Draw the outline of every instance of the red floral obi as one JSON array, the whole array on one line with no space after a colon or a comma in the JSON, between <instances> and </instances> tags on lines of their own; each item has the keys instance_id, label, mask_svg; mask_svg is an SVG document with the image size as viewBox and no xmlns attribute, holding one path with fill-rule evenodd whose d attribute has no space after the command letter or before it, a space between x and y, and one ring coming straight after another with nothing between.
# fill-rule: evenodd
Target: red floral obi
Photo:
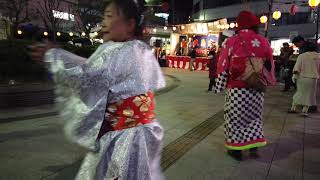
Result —
<instances>
[{"instance_id":1,"label":"red floral obi","mask_svg":"<svg viewBox=\"0 0 320 180\"><path fill-rule=\"evenodd\" d=\"M154 96L153 92L147 92L147 93L131 97L118 102L113 104L109 104L106 109L105 119L102 124L98 137L98 139L106 133L110 131L122 130L150 123L154 122L155 116L154 110L155 108Z\"/></svg>"}]
</instances>

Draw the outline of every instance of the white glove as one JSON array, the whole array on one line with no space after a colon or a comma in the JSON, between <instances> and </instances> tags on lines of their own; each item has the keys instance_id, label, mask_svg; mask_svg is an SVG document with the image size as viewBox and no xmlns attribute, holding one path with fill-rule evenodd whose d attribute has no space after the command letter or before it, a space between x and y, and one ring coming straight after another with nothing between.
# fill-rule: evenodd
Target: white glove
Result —
<instances>
[{"instance_id":1,"label":"white glove","mask_svg":"<svg viewBox=\"0 0 320 180\"><path fill-rule=\"evenodd\" d=\"M293 74L292 78L292 82L295 83L296 83L297 79L298 79L298 75L297 74Z\"/></svg>"}]
</instances>

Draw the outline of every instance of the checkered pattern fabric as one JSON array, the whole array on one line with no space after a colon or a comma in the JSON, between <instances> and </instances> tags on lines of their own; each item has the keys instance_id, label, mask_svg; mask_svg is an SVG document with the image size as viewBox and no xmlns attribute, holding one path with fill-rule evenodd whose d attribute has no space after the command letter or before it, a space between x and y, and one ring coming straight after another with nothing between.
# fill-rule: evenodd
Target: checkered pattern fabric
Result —
<instances>
[{"instance_id":1,"label":"checkered pattern fabric","mask_svg":"<svg viewBox=\"0 0 320 180\"><path fill-rule=\"evenodd\" d=\"M216 81L214 88L214 93L218 93L224 90L225 89L226 89L228 78L228 74L225 70L224 72L220 73L216 79L215 81Z\"/></svg>"},{"instance_id":2,"label":"checkered pattern fabric","mask_svg":"<svg viewBox=\"0 0 320 180\"><path fill-rule=\"evenodd\" d=\"M224 116L225 120L225 132L226 142L231 143L249 143L258 139L264 138L262 127L263 124L262 119L263 105L264 97L264 93L258 92L252 89L238 88L233 88L227 90L226 96L226 100Z\"/></svg>"}]
</instances>

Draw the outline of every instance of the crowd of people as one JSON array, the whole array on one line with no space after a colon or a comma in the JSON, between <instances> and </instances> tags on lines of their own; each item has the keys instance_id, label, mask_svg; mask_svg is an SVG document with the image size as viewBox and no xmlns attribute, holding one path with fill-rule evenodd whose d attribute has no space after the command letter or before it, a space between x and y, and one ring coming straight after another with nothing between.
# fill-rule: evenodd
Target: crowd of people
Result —
<instances>
[{"instance_id":1,"label":"crowd of people","mask_svg":"<svg viewBox=\"0 0 320 180\"><path fill-rule=\"evenodd\" d=\"M61 108L61 119L63 120L65 133L70 140L89 150L83 161L76 178L80 180L106 179L119 180L159 180L164 179L160 165L162 146L163 130L155 115L155 102L154 91L164 87L165 81L159 65L154 55L148 45L138 39L142 34L144 18L143 14L144 6L144 1L130 0L110 0L106 4L102 26L102 31L104 42L89 59L85 59L51 45L45 46L36 45L32 47L32 56L34 60L45 64L53 74L56 85L57 94ZM271 48L267 39L257 33L257 28L260 23L259 19L249 11L242 11L237 18L238 27L235 35L227 39L223 44L220 52L210 51L209 56L212 62L210 66L210 82L208 90L218 93L226 89L225 110L225 144L229 155L238 160L242 160L242 151L249 150L252 155L256 155L257 149L267 144L263 131L263 124L262 117L265 87L269 85L275 85L274 63ZM303 112L307 111L309 106L316 105L312 98L316 90L310 88L315 87L319 78L319 66L318 55L315 51L314 47L296 39L295 44L302 49L292 72L293 79L297 84L297 92L293 99L292 112L296 111L297 105L303 105ZM283 58L290 58L290 53L283 52ZM288 67L285 62L283 66Z\"/></svg>"},{"instance_id":2,"label":"crowd of people","mask_svg":"<svg viewBox=\"0 0 320 180\"><path fill-rule=\"evenodd\" d=\"M301 36L297 36L292 40L292 44L298 48L299 48L299 54L295 54L292 45L290 48L289 43L283 43L283 47L281 48L280 53L279 59L277 62L277 67L278 81L284 82L284 87L283 92L288 92L293 87L296 92L293 97L293 101L289 113L298 113L300 107L303 116L308 116L308 112L317 112L317 107L320 103L319 99L320 95L320 84L319 80L320 64L320 55L316 43L311 42L306 40Z\"/></svg>"}]
</instances>

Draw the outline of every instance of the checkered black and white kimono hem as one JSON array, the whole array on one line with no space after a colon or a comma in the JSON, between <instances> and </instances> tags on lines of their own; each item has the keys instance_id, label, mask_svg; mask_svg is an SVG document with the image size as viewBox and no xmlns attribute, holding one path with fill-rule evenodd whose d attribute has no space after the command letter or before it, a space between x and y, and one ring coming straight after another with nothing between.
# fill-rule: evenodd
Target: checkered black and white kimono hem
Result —
<instances>
[{"instance_id":1,"label":"checkered black and white kimono hem","mask_svg":"<svg viewBox=\"0 0 320 180\"><path fill-rule=\"evenodd\" d=\"M242 146L253 144L258 140L264 140L264 138L262 126L263 126L262 117L263 109L264 93L258 92L252 89L238 88L233 88L227 90L226 97L225 110L224 114L225 122L225 136L227 144L232 144L236 146Z\"/></svg>"},{"instance_id":2,"label":"checkered black and white kimono hem","mask_svg":"<svg viewBox=\"0 0 320 180\"><path fill-rule=\"evenodd\" d=\"M262 126L263 126L262 118L264 97L264 93L252 89L240 88L232 88L227 90L225 100L224 114L225 124L225 130L226 146L230 149L235 149L242 150L249 149L253 147L259 147L265 145L266 142L264 138ZM220 92L226 88L228 74L225 71L218 76L216 83L215 92Z\"/></svg>"}]
</instances>

